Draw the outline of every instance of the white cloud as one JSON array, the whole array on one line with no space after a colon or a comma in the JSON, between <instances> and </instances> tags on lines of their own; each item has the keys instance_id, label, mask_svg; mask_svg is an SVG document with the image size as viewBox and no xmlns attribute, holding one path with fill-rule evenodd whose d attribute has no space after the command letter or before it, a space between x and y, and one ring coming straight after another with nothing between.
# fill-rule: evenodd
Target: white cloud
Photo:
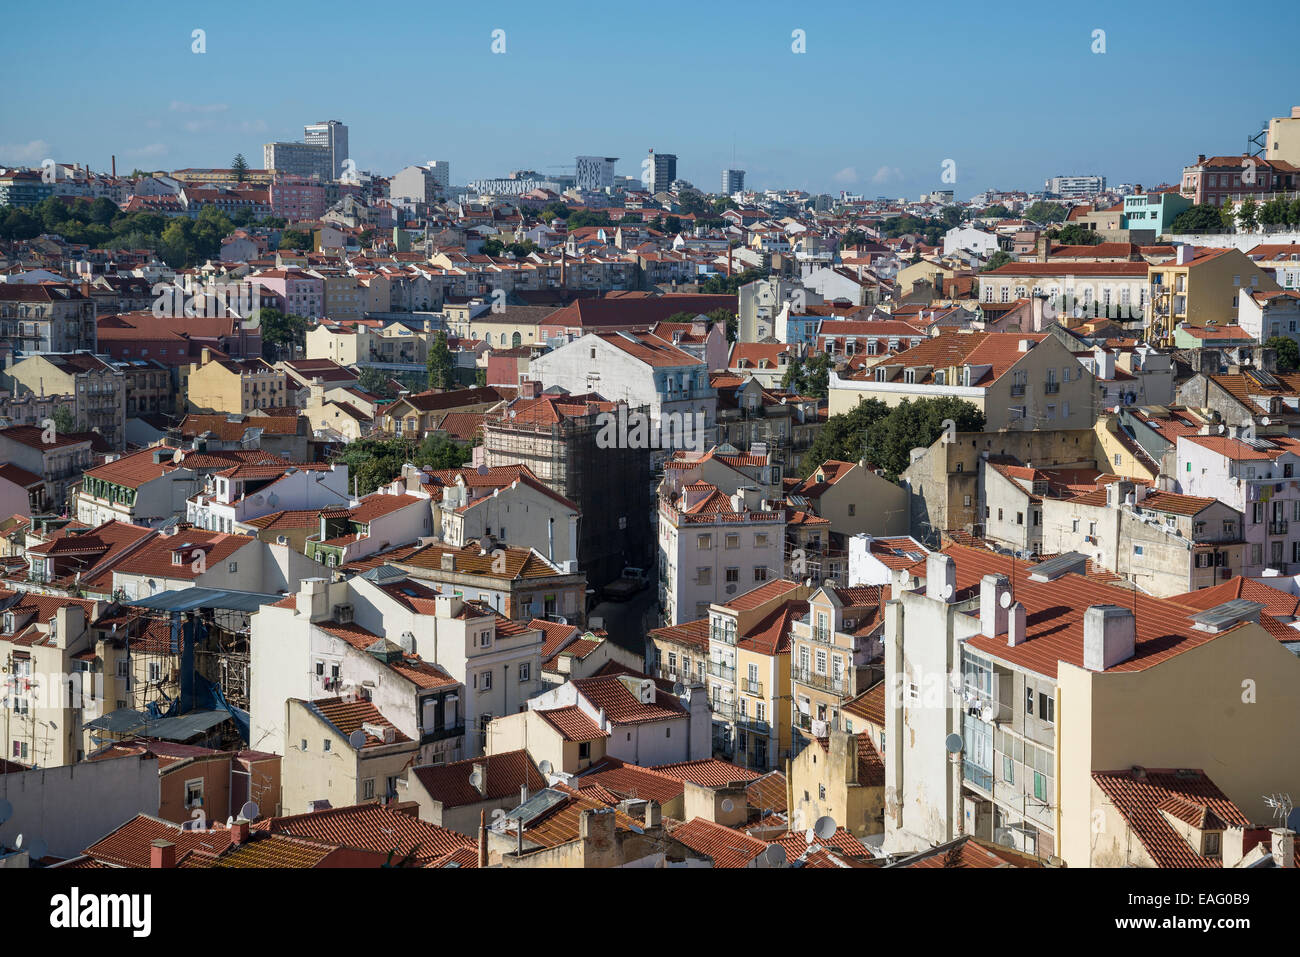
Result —
<instances>
[{"instance_id":1,"label":"white cloud","mask_svg":"<svg viewBox=\"0 0 1300 957\"><path fill-rule=\"evenodd\" d=\"M872 177L872 182L876 184L883 184L893 182L898 182L903 179L903 175L900 169L895 167L881 166Z\"/></svg>"},{"instance_id":2,"label":"white cloud","mask_svg":"<svg viewBox=\"0 0 1300 957\"><path fill-rule=\"evenodd\" d=\"M858 181L858 174L856 168L850 166L842 169L835 173L833 177L834 181L838 183L854 183Z\"/></svg>"},{"instance_id":3,"label":"white cloud","mask_svg":"<svg viewBox=\"0 0 1300 957\"><path fill-rule=\"evenodd\" d=\"M43 159L51 157L52 150L50 144L43 140L34 140L24 144L10 144L0 145L0 163L12 163L35 166L40 164Z\"/></svg>"}]
</instances>

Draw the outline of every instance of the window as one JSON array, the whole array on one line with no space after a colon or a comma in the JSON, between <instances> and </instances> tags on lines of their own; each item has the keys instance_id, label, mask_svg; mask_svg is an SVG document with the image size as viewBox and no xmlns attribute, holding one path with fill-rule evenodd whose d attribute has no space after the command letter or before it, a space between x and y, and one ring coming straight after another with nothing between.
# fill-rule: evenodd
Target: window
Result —
<instances>
[{"instance_id":1,"label":"window","mask_svg":"<svg viewBox=\"0 0 1300 957\"><path fill-rule=\"evenodd\" d=\"M1006 782L1010 784L1014 784L1014 762L1010 754L1003 754L1003 777Z\"/></svg>"},{"instance_id":2,"label":"window","mask_svg":"<svg viewBox=\"0 0 1300 957\"><path fill-rule=\"evenodd\" d=\"M712 546L712 534L699 534L697 537L697 550L710 550Z\"/></svg>"},{"instance_id":3,"label":"window","mask_svg":"<svg viewBox=\"0 0 1300 957\"><path fill-rule=\"evenodd\" d=\"M1210 832L1205 835L1205 856L1217 856L1220 852L1220 834L1217 832Z\"/></svg>"},{"instance_id":4,"label":"window","mask_svg":"<svg viewBox=\"0 0 1300 957\"><path fill-rule=\"evenodd\" d=\"M827 661L827 656L824 651L818 650L815 656L816 667L815 668L817 674L825 675L826 671Z\"/></svg>"},{"instance_id":5,"label":"window","mask_svg":"<svg viewBox=\"0 0 1300 957\"><path fill-rule=\"evenodd\" d=\"M711 584L711 568L707 566L697 567L697 584L702 585L707 585Z\"/></svg>"},{"instance_id":6,"label":"window","mask_svg":"<svg viewBox=\"0 0 1300 957\"><path fill-rule=\"evenodd\" d=\"M331 751L331 741L327 739L323 739L323 746L322 750L326 752Z\"/></svg>"},{"instance_id":7,"label":"window","mask_svg":"<svg viewBox=\"0 0 1300 957\"><path fill-rule=\"evenodd\" d=\"M373 778L367 778L363 783L363 799L372 799L375 795L375 782Z\"/></svg>"},{"instance_id":8,"label":"window","mask_svg":"<svg viewBox=\"0 0 1300 957\"><path fill-rule=\"evenodd\" d=\"M1039 692L1039 717L1043 720L1049 722L1054 722L1054 697Z\"/></svg>"},{"instance_id":9,"label":"window","mask_svg":"<svg viewBox=\"0 0 1300 957\"><path fill-rule=\"evenodd\" d=\"M725 581L728 583L737 583L739 580L739 571L738 567L728 567L725 571Z\"/></svg>"},{"instance_id":10,"label":"window","mask_svg":"<svg viewBox=\"0 0 1300 957\"><path fill-rule=\"evenodd\" d=\"M481 686L482 690L490 690L492 686L492 671L484 671L482 674L482 681Z\"/></svg>"},{"instance_id":11,"label":"window","mask_svg":"<svg viewBox=\"0 0 1300 957\"><path fill-rule=\"evenodd\" d=\"M1025 708L1026 713L1032 715L1034 711L1034 693L1032 689L1027 687L1025 690L1026 697Z\"/></svg>"},{"instance_id":12,"label":"window","mask_svg":"<svg viewBox=\"0 0 1300 957\"><path fill-rule=\"evenodd\" d=\"M580 760L586 760L590 758L590 742L579 742L578 755Z\"/></svg>"},{"instance_id":13,"label":"window","mask_svg":"<svg viewBox=\"0 0 1300 957\"><path fill-rule=\"evenodd\" d=\"M849 503L848 508L848 513L851 517L856 515L856 503Z\"/></svg>"},{"instance_id":14,"label":"window","mask_svg":"<svg viewBox=\"0 0 1300 957\"><path fill-rule=\"evenodd\" d=\"M1034 771L1034 796L1037 800L1045 802L1048 801L1046 777L1040 772Z\"/></svg>"},{"instance_id":15,"label":"window","mask_svg":"<svg viewBox=\"0 0 1300 957\"><path fill-rule=\"evenodd\" d=\"M740 547L739 534L730 533L725 536L724 543L724 547L727 549L737 549Z\"/></svg>"},{"instance_id":16,"label":"window","mask_svg":"<svg viewBox=\"0 0 1300 957\"><path fill-rule=\"evenodd\" d=\"M521 663L519 666L519 680L521 683L530 680L530 663Z\"/></svg>"},{"instance_id":17,"label":"window","mask_svg":"<svg viewBox=\"0 0 1300 957\"><path fill-rule=\"evenodd\" d=\"M767 580L767 570L766 566L754 566L754 575L753 580L756 582L763 582Z\"/></svg>"}]
</instances>

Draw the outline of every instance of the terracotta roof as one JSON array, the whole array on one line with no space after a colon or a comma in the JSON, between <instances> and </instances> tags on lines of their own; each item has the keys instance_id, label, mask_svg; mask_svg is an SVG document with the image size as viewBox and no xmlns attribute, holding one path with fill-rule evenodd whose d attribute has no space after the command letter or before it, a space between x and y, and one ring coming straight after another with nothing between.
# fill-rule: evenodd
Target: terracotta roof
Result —
<instances>
[{"instance_id":1,"label":"terracotta roof","mask_svg":"<svg viewBox=\"0 0 1300 957\"><path fill-rule=\"evenodd\" d=\"M673 839L699 853L707 855L712 859L715 868L746 868L766 851L767 843L736 830L698 817L673 829L670 835Z\"/></svg>"},{"instance_id":2,"label":"terracotta roof","mask_svg":"<svg viewBox=\"0 0 1300 957\"><path fill-rule=\"evenodd\" d=\"M604 709L609 722L616 724L635 724L684 717L687 713L676 698L661 692L656 694L655 703L643 704L637 699L618 676L603 676L571 680L577 690L595 709Z\"/></svg>"},{"instance_id":3,"label":"terracotta roof","mask_svg":"<svg viewBox=\"0 0 1300 957\"><path fill-rule=\"evenodd\" d=\"M538 771L527 751L521 749L438 765L428 765L412 768L409 773L415 776L433 800L440 802L444 808L453 808L518 796L522 785L527 784L530 792L547 787L546 781ZM482 793L470 783L470 777L477 766L483 769Z\"/></svg>"},{"instance_id":4,"label":"terracotta roof","mask_svg":"<svg viewBox=\"0 0 1300 957\"><path fill-rule=\"evenodd\" d=\"M690 761L653 766L654 771L682 781L689 781L702 786L712 788L720 788L735 784L742 784L756 780L763 775L751 769L714 758L707 758Z\"/></svg>"},{"instance_id":5,"label":"terracotta roof","mask_svg":"<svg viewBox=\"0 0 1300 957\"><path fill-rule=\"evenodd\" d=\"M471 839L458 833L421 820L413 814L376 804L361 804L259 821L252 828L278 834L287 834L337 845L384 853L396 850L395 858L410 853L416 864L422 866L453 851L473 846Z\"/></svg>"},{"instance_id":6,"label":"terracotta roof","mask_svg":"<svg viewBox=\"0 0 1300 957\"><path fill-rule=\"evenodd\" d=\"M339 697L312 700L309 706L346 738L367 724L394 729L394 741L389 743L408 743L412 739L395 727L372 702L362 699L350 700ZM364 747L383 746L385 741L366 730Z\"/></svg>"},{"instance_id":7,"label":"terracotta roof","mask_svg":"<svg viewBox=\"0 0 1300 957\"><path fill-rule=\"evenodd\" d=\"M1206 857L1195 851L1164 817L1165 812L1184 822L1199 821L1207 825L1250 828L1251 822L1202 770L1148 769L1131 768L1120 771L1093 771L1092 778L1126 822L1158 867L1199 868L1222 867L1221 857Z\"/></svg>"},{"instance_id":8,"label":"terracotta roof","mask_svg":"<svg viewBox=\"0 0 1300 957\"><path fill-rule=\"evenodd\" d=\"M591 717L574 704L566 707L548 710L537 710L538 715L559 732L566 740L577 743L583 743L609 737L610 731L601 729Z\"/></svg>"}]
</instances>

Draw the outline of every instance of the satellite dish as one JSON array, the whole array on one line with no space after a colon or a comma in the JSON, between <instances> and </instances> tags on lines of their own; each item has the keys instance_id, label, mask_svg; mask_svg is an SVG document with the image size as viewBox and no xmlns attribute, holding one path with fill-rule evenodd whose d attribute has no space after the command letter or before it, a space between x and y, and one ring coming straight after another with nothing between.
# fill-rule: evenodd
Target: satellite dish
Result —
<instances>
[{"instance_id":1,"label":"satellite dish","mask_svg":"<svg viewBox=\"0 0 1300 957\"><path fill-rule=\"evenodd\" d=\"M544 759L539 763L538 768L539 772L544 775L549 775L553 769L552 763L548 759Z\"/></svg>"},{"instance_id":2,"label":"satellite dish","mask_svg":"<svg viewBox=\"0 0 1300 957\"><path fill-rule=\"evenodd\" d=\"M730 813L734 808L734 803L731 799L727 798L721 802L721 807L724 812Z\"/></svg>"},{"instance_id":3,"label":"satellite dish","mask_svg":"<svg viewBox=\"0 0 1300 957\"><path fill-rule=\"evenodd\" d=\"M29 841L28 852L30 860L39 860L45 857L48 852L48 842L39 837Z\"/></svg>"},{"instance_id":4,"label":"satellite dish","mask_svg":"<svg viewBox=\"0 0 1300 957\"><path fill-rule=\"evenodd\" d=\"M1264 416L1261 420L1261 424L1265 426L1270 425L1270 417Z\"/></svg>"},{"instance_id":5,"label":"satellite dish","mask_svg":"<svg viewBox=\"0 0 1300 957\"><path fill-rule=\"evenodd\" d=\"M9 819L13 810L12 805L7 799L0 799L0 824L2 824Z\"/></svg>"},{"instance_id":6,"label":"satellite dish","mask_svg":"<svg viewBox=\"0 0 1300 957\"><path fill-rule=\"evenodd\" d=\"M945 739L945 749L951 754L957 754L963 749L964 743L961 735L956 733L951 733Z\"/></svg>"},{"instance_id":7,"label":"satellite dish","mask_svg":"<svg viewBox=\"0 0 1300 957\"><path fill-rule=\"evenodd\" d=\"M1012 603L1012 595L1008 590L1007 592L1003 592L999 599L1000 606L1004 609L1009 609Z\"/></svg>"},{"instance_id":8,"label":"satellite dish","mask_svg":"<svg viewBox=\"0 0 1300 957\"><path fill-rule=\"evenodd\" d=\"M769 845L764 853L765 861L772 867L783 867L787 862L787 855L784 846L775 843Z\"/></svg>"},{"instance_id":9,"label":"satellite dish","mask_svg":"<svg viewBox=\"0 0 1300 957\"><path fill-rule=\"evenodd\" d=\"M251 821L256 820L260 814L259 806L253 801L248 801L240 808L240 817L246 820Z\"/></svg>"},{"instance_id":10,"label":"satellite dish","mask_svg":"<svg viewBox=\"0 0 1300 957\"><path fill-rule=\"evenodd\" d=\"M945 584L943 591L944 600L951 599L954 594L954 586L951 584Z\"/></svg>"},{"instance_id":11,"label":"satellite dish","mask_svg":"<svg viewBox=\"0 0 1300 957\"><path fill-rule=\"evenodd\" d=\"M352 732L349 736L349 743L354 749L359 750L364 747L367 736L364 730L359 729Z\"/></svg>"},{"instance_id":12,"label":"satellite dish","mask_svg":"<svg viewBox=\"0 0 1300 957\"><path fill-rule=\"evenodd\" d=\"M981 712L981 719L986 722L990 723L994 720L995 712L991 706L986 706Z\"/></svg>"},{"instance_id":13,"label":"satellite dish","mask_svg":"<svg viewBox=\"0 0 1300 957\"><path fill-rule=\"evenodd\" d=\"M680 681L676 681L673 687L673 691L674 695L679 697L683 694L684 690L684 685Z\"/></svg>"},{"instance_id":14,"label":"satellite dish","mask_svg":"<svg viewBox=\"0 0 1300 957\"><path fill-rule=\"evenodd\" d=\"M837 825L833 817L829 816L822 816L815 822L814 831L818 838L824 840L828 840L834 836L837 830Z\"/></svg>"}]
</instances>

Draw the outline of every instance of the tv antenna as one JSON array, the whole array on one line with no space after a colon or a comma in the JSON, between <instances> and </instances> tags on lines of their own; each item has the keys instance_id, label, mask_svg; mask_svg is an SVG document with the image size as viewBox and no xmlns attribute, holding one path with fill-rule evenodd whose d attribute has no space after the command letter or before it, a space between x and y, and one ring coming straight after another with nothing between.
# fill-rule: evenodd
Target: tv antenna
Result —
<instances>
[{"instance_id":1,"label":"tv antenna","mask_svg":"<svg viewBox=\"0 0 1300 957\"><path fill-rule=\"evenodd\" d=\"M1278 821L1280 826L1286 826L1294 806L1289 793L1264 795L1264 802L1273 812L1273 817Z\"/></svg>"}]
</instances>

